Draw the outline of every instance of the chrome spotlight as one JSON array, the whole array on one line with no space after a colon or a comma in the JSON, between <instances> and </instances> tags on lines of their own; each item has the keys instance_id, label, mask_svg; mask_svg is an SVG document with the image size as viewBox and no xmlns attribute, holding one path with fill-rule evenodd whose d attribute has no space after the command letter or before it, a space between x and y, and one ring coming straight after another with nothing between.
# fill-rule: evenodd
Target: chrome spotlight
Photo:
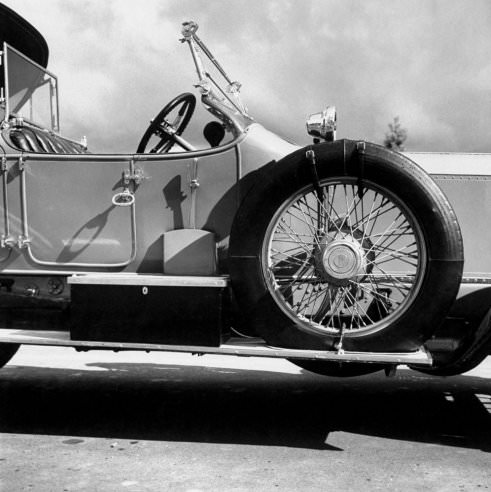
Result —
<instances>
[{"instance_id":1,"label":"chrome spotlight","mask_svg":"<svg viewBox=\"0 0 491 492\"><path fill-rule=\"evenodd\" d=\"M308 134L314 137L323 139L327 141L334 141L336 137L336 123L337 119L336 114L336 110L334 106L328 106L325 110L319 113L311 114L307 119L306 125Z\"/></svg>"}]
</instances>

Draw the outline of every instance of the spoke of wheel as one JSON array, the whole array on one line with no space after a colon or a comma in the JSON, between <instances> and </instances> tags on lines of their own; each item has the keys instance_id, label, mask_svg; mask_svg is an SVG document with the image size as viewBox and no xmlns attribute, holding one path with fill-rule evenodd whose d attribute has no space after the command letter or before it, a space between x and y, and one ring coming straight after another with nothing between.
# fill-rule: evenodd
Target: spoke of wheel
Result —
<instances>
[{"instance_id":1,"label":"spoke of wheel","mask_svg":"<svg viewBox=\"0 0 491 492\"><path fill-rule=\"evenodd\" d=\"M348 228L349 226L351 236L353 236L353 229L351 223L351 207L355 201L354 197L350 205L348 199L348 195L347 188L346 184L344 185L345 197L346 211L345 220L347 224Z\"/></svg>"},{"instance_id":2,"label":"spoke of wheel","mask_svg":"<svg viewBox=\"0 0 491 492\"><path fill-rule=\"evenodd\" d=\"M307 290L306 288L302 296L302 297L298 303L296 305L296 311L295 311L297 315L301 315L302 308L302 304L304 299L307 292ZM293 299L292 300L293 302Z\"/></svg>"},{"instance_id":3,"label":"spoke of wheel","mask_svg":"<svg viewBox=\"0 0 491 492\"><path fill-rule=\"evenodd\" d=\"M356 286L357 285L364 291L368 294L374 297L378 298L384 302L387 298L376 290L365 285L361 283L357 283L352 281ZM396 300L397 299L389 298L390 301L399 305L401 304L401 302Z\"/></svg>"},{"instance_id":4,"label":"spoke of wheel","mask_svg":"<svg viewBox=\"0 0 491 492\"><path fill-rule=\"evenodd\" d=\"M281 250L277 248L275 248L276 244L276 242L271 248L271 258L281 255L291 258L298 261L303 261L300 259L301 255L309 255L309 253L302 249L297 247L288 249ZM283 243L280 244L283 245Z\"/></svg>"},{"instance_id":5,"label":"spoke of wheel","mask_svg":"<svg viewBox=\"0 0 491 492\"><path fill-rule=\"evenodd\" d=\"M387 281L381 282L378 284L382 285L387 284L385 285L390 285L398 290L403 296L407 296L408 292L412 290L413 286L409 287L406 287L402 282L398 281L396 277L392 276L386 272L379 266L375 263L374 267L381 271L385 276L386 274Z\"/></svg>"},{"instance_id":6,"label":"spoke of wheel","mask_svg":"<svg viewBox=\"0 0 491 492\"><path fill-rule=\"evenodd\" d=\"M291 208L298 210L302 214L305 223L310 230L311 230L312 236L317 245L320 245L318 241L318 228L315 221L312 217L310 213L310 207L305 201L306 212L301 206L302 202L300 200L305 200L305 196L298 200L295 205L294 203ZM293 213L289 213L294 217L297 217ZM306 215L307 212L308 218Z\"/></svg>"},{"instance_id":7,"label":"spoke of wheel","mask_svg":"<svg viewBox=\"0 0 491 492\"><path fill-rule=\"evenodd\" d=\"M351 185L352 193L353 197L357 197L357 202L355 203L353 208L355 217L355 227L354 225L355 229L358 222L358 205L361 204L362 206L361 214L363 217L363 194L361 198L356 194L355 189L355 185L353 184ZM363 242L364 237L361 241Z\"/></svg>"},{"instance_id":8,"label":"spoke of wheel","mask_svg":"<svg viewBox=\"0 0 491 492\"><path fill-rule=\"evenodd\" d=\"M311 265L304 265L304 266L300 268L299 272L303 275L305 275L310 281L302 282L304 283L298 283L295 278L289 283L287 288L292 290L292 295L298 291L304 284L310 284L313 279L315 278L314 274L314 270L309 266ZM309 276L307 273L310 269L312 272ZM302 273L302 268L306 270Z\"/></svg>"},{"instance_id":9,"label":"spoke of wheel","mask_svg":"<svg viewBox=\"0 0 491 492\"><path fill-rule=\"evenodd\" d=\"M416 243L414 242L410 244L402 247L397 250L390 250L385 254L378 256L376 256L375 260L367 262L367 266L372 265L378 265L386 263L390 261L397 260L402 261L416 268L418 267L418 253L417 248L413 253L413 251L402 253L402 251L408 248L416 245ZM415 259L416 263L409 261L409 258ZM371 247L371 251L378 252ZM384 249L383 251L388 251Z\"/></svg>"},{"instance_id":10,"label":"spoke of wheel","mask_svg":"<svg viewBox=\"0 0 491 492\"><path fill-rule=\"evenodd\" d=\"M377 246L382 247L386 247L388 248L401 237L394 236L388 237L387 235L382 235L376 242ZM395 230L400 229L405 231L409 230L412 231L411 225L407 223L405 216L401 213L394 220L394 224L402 217L403 221L399 226L395 225ZM389 243L386 242L391 240ZM392 237L392 241L391 238Z\"/></svg>"},{"instance_id":11,"label":"spoke of wheel","mask_svg":"<svg viewBox=\"0 0 491 492\"><path fill-rule=\"evenodd\" d=\"M414 234L410 225L406 224L403 228L402 225L399 229L395 229L391 231L390 230L387 234L383 233L375 233L369 236L365 236L368 238L374 238L383 236L389 238L391 237L400 238L404 236L414 236ZM399 231L404 231L404 230L409 232L401 232Z\"/></svg>"},{"instance_id":12,"label":"spoke of wheel","mask_svg":"<svg viewBox=\"0 0 491 492\"><path fill-rule=\"evenodd\" d=\"M337 298L338 296L340 298L336 301L335 299L335 305L332 309L332 313L327 324L324 326L328 327L332 327L334 328L331 324L336 314L337 311L338 313L338 319L340 322L339 308L343 301L344 303L344 297L340 291L340 288L338 288L336 294ZM327 317L329 313L327 313L325 317L321 320L323 321Z\"/></svg>"},{"instance_id":13,"label":"spoke of wheel","mask_svg":"<svg viewBox=\"0 0 491 492\"><path fill-rule=\"evenodd\" d=\"M394 204L386 197L377 193L373 191L374 195L373 201L375 202L380 199L380 203L375 211L375 214L371 218L370 230L367 226L369 236L373 231L378 220L381 217L390 212L396 208Z\"/></svg>"},{"instance_id":14,"label":"spoke of wheel","mask_svg":"<svg viewBox=\"0 0 491 492\"><path fill-rule=\"evenodd\" d=\"M305 216L302 211L298 208L295 209L298 210L304 215L303 219L295 215L290 209L295 208L293 204L287 212L290 216L299 221L304 223L309 229L311 232L312 237L316 243L317 245L318 243L316 236L316 231L312 229L312 225L308 222ZM287 223L283 221L285 224Z\"/></svg>"},{"instance_id":15,"label":"spoke of wheel","mask_svg":"<svg viewBox=\"0 0 491 492\"><path fill-rule=\"evenodd\" d=\"M309 287L312 287L312 292L310 293L310 297L312 296L313 288L311 285L307 285L305 288L305 292L303 294L301 300L296 304L298 305L297 314L301 314L301 311L305 312L306 308L307 310L308 302L302 307L305 298L309 289ZM298 286L297 289L300 288L300 286Z\"/></svg>"},{"instance_id":16,"label":"spoke of wheel","mask_svg":"<svg viewBox=\"0 0 491 492\"><path fill-rule=\"evenodd\" d=\"M305 304L305 309L304 311L306 312L308 307L310 307L310 313L309 322L311 325L312 321L312 297L315 293L315 290L313 286L311 286L311 292L309 298ZM313 305L315 305L315 297L314 300Z\"/></svg>"},{"instance_id":17,"label":"spoke of wheel","mask_svg":"<svg viewBox=\"0 0 491 492\"><path fill-rule=\"evenodd\" d=\"M354 185L351 185L352 200L350 206L349 214L350 218L354 213L354 224L352 221L352 230L356 230L357 226L356 225L358 222L358 206L363 203L363 198L360 198L354 188Z\"/></svg>"},{"instance_id":18,"label":"spoke of wheel","mask_svg":"<svg viewBox=\"0 0 491 492\"><path fill-rule=\"evenodd\" d=\"M370 278L369 280L373 290L377 297L374 296L374 298L377 308L380 319L383 319L384 317L380 309L380 304L383 303L387 311L386 314L387 315L389 314L389 310L387 304L389 302L393 303L391 304L399 306L401 302L399 302L394 299L390 298L386 295L385 296L380 294L377 289L377 286L373 284L373 280ZM392 294L392 290L389 290L390 294ZM377 302L379 298L381 302Z\"/></svg>"},{"instance_id":19,"label":"spoke of wheel","mask_svg":"<svg viewBox=\"0 0 491 492\"><path fill-rule=\"evenodd\" d=\"M322 230L323 223L322 218L322 211L328 220L330 220L330 217L326 208L325 207L324 202L327 200L324 197L324 201L320 201L317 194L309 193L313 198L316 202L317 208L316 210L312 205L309 205L305 196L305 205L309 212L313 212L317 218L317 222L318 226L315 230ZM326 187L323 187L322 190L323 196L326 197ZM314 220L312 224L315 228L316 225Z\"/></svg>"},{"instance_id":20,"label":"spoke of wheel","mask_svg":"<svg viewBox=\"0 0 491 492\"><path fill-rule=\"evenodd\" d=\"M280 263L285 263L292 266L296 266L300 267L304 265L305 265L306 262L299 259L293 256L289 255L285 255L285 258L275 260L272 254L270 257L273 262L273 264L269 267L273 269L277 268ZM275 251L273 255L279 255L283 254L283 253L279 251Z\"/></svg>"},{"instance_id":21,"label":"spoke of wheel","mask_svg":"<svg viewBox=\"0 0 491 492\"><path fill-rule=\"evenodd\" d=\"M319 225L319 216L318 211L308 204L306 195L304 195L298 202L303 204L305 208L305 212L310 220L313 228L316 234L317 234L320 228ZM319 201L318 198L317 201ZM311 214L313 213L314 215Z\"/></svg>"},{"instance_id":22,"label":"spoke of wheel","mask_svg":"<svg viewBox=\"0 0 491 492\"><path fill-rule=\"evenodd\" d=\"M387 198L383 197L381 203L374 212L369 214L366 219L363 217L360 223L355 225L357 228L361 228L365 227L368 231L368 225L371 221L370 229L367 236L371 235L379 218L395 209L397 209L396 205L392 204ZM388 205L392 205L387 209L383 210L383 208Z\"/></svg>"},{"instance_id":23,"label":"spoke of wheel","mask_svg":"<svg viewBox=\"0 0 491 492\"><path fill-rule=\"evenodd\" d=\"M284 286L291 283L292 284L296 282L303 283L321 283L321 280L316 277L313 278L307 277L303 275L283 273L279 273L274 275L274 279L279 286Z\"/></svg>"},{"instance_id":24,"label":"spoke of wheel","mask_svg":"<svg viewBox=\"0 0 491 492\"><path fill-rule=\"evenodd\" d=\"M375 197L372 201L372 205L370 211L368 215L368 223L370 222L372 214L374 213L374 207L376 202ZM368 236L367 235L367 227L363 227L363 233L361 241L362 245ZM358 228L360 227L360 222L356 221L358 222L354 226ZM362 210L362 217L364 217L363 211L363 207ZM362 208L363 206L363 200L362 202Z\"/></svg>"},{"instance_id":25,"label":"spoke of wheel","mask_svg":"<svg viewBox=\"0 0 491 492\"><path fill-rule=\"evenodd\" d=\"M368 214L362 213L359 219L354 226L357 228L362 229L364 224L369 223L374 213L377 213L379 209L383 208L389 202L387 199L386 203L383 203L383 198L378 206L377 203L376 205L378 194L374 192L374 197L371 199L372 205ZM363 199L361 201L362 203L367 201L367 190L364 195ZM377 207L374 209L375 205Z\"/></svg>"},{"instance_id":26,"label":"spoke of wheel","mask_svg":"<svg viewBox=\"0 0 491 492\"><path fill-rule=\"evenodd\" d=\"M307 218L306 212L302 207L303 203L300 201L305 198L304 196L302 199L298 200L293 204L292 204L290 208L296 210L301 213L303 218L303 222L307 225L314 235L317 230L317 228L310 215ZM299 220L302 220L294 214L289 210L288 213L292 214L291 215ZM307 214L308 212L309 206L307 206Z\"/></svg>"},{"instance_id":27,"label":"spoke of wheel","mask_svg":"<svg viewBox=\"0 0 491 492\"><path fill-rule=\"evenodd\" d=\"M364 253L367 255L371 252L373 251L374 247L378 246L380 244L379 243L383 242L384 235L382 234L378 240L374 243L372 245L369 250L368 250ZM392 223L385 229L384 233L385 232L391 229L396 221L398 220L399 216L398 217L392 221Z\"/></svg>"},{"instance_id":28,"label":"spoke of wheel","mask_svg":"<svg viewBox=\"0 0 491 492\"><path fill-rule=\"evenodd\" d=\"M354 317L355 315L355 310L359 320L366 326L366 324L358 309L359 305L359 304L355 296L349 291L348 287L346 287L346 293L348 298L351 298L352 302L351 307L350 305L349 309L351 313L351 319L350 328L353 328ZM373 322L367 314L365 311L365 316L372 322ZM354 284L358 287L356 283Z\"/></svg>"},{"instance_id":29,"label":"spoke of wheel","mask_svg":"<svg viewBox=\"0 0 491 492\"><path fill-rule=\"evenodd\" d=\"M312 238L311 234L304 234L298 233L293 230L290 225L283 221L278 224L277 229L273 234L274 238L273 241L284 242L288 242L286 238L281 237L282 234L291 240L290 242L296 243L300 242L303 244L308 246L316 244L315 241L311 242L303 238ZM285 225L291 229L289 231L285 230ZM281 227L281 230L278 229Z\"/></svg>"},{"instance_id":30,"label":"spoke of wheel","mask_svg":"<svg viewBox=\"0 0 491 492\"><path fill-rule=\"evenodd\" d=\"M378 258L375 262L371 262L371 264L379 265L387 263L396 260L400 261L409 265L417 269L418 267L418 257L416 254L414 257L416 260L416 262L410 262L408 256L410 256L411 255L403 254L402 254L398 255L395 254L391 255L384 255L387 256L392 256L382 261L378 261Z\"/></svg>"},{"instance_id":31,"label":"spoke of wheel","mask_svg":"<svg viewBox=\"0 0 491 492\"><path fill-rule=\"evenodd\" d=\"M295 257L302 253L311 254L313 246L311 244L309 249L305 249L298 245L298 241L291 241L289 242L281 240L273 240L273 244L271 249L279 253L286 254L286 255ZM287 249L283 249L281 250L276 247L281 246L285 244L291 245L289 244L295 244L295 247L291 247Z\"/></svg>"},{"instance_id":32,"label":"spoke of wheel","mask_svg":"<svg viewBox=\"0 0 491 492\"><path fill-rule=\"evenodd\" d=\"M273 240L274 243L279 243L284 244L282 243L289 244L298 244L298 240L293 239L289 240L278 237L281 233L277 231L274 234L275 238ZM312 247L316 245L316 243L314 242L305 242L304 240L304 244ZM299 247L298 247L298 249L303 249ZM298 236L301 237L301 235Z\"/></svg>"},{"instance_id":33,"label":"spoke of wheel","mask_svg":"<svg viewBox=\"0 0 491 492\"><path fill-rule=\"evenodd\" d=\"M372 285L373 293L376 294L383 300L385 297L378 293L378 289L383 285L390 286L389 290L393 288L397 289L403 297L402 301L392 297L388 297L390 301L398 304L398 305L402 304L411 291L413 286L408 287L398 280L397 277L393 277L389 275L384 276L387 280L374 284L374 277L369 276L370 285Z\"/></svg>"},{"instance_id":34,"label":"spoke of wheel","mask_svg":"<svg viewBox=\"0 0 491 492\"><path fill-rule=\"evenodd\" d=\"M330 295L330 291L329 287L322 289L317 293L316 294L313 300L311 299L309 299L311 305L314 306L317 301L318 300L322 297L327 295L325 294L329 293Z\"/></svg>"},{"instance_id":35,"label":"spoke of wheel","mask_svg":"<svg viewBox=\"0 0 491 492\"><path fill-rule=\"evenodd\" d=\"M329 209L330 210L326 209L325 203L318 201L319 204L323 211L324 211L329 222L331 224L337 229L337 232L341 232L341 228L336 224L337 220L342 220L335 208L334 205L335 196L337 188L337 185L333 185L334 190L333 191L331 199L327 199ZM333 211L337 219L333 219Z\"/></svg>"},{"instance_id":36,"label":"spoke of wheel","mask_svg":"<svg viewBox=\"0 0 491 492\"><path fill-rule=\"evenodd\" d=\"M327 327L329 325L324 325L324 321L332 310L333 308L333 302L334 302L332 294L332 290L328 285L326 292L326 298L328 295L328 301L329 307L326 312L326 313L318 322L318 324L323 325Z\"/></svg>"},{"instance_id":37,"label":"spoke of wheel","mask_svg":"<svg viewBox=\"0 0 491 492\"><path fill-rule=\"evenodd\" d=\"M297 243L307 252L310 252L311 246L310 244L306 243L302 240L300 235L296 234L296 232L292 229L290 225L285 222L283 217L282 217L280 222L277 227L281 227L282 228L284 233L291 239L295 241L298 239ZM290 229L291 232L288 232L285 228L285 227Z\"/></svg>"}]
</instances>

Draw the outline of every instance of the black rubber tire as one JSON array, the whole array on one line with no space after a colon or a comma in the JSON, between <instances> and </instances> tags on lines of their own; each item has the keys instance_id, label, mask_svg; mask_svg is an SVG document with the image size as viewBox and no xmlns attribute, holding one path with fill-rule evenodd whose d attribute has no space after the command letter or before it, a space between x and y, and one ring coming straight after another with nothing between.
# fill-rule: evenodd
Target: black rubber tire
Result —
<instances>
[{"instance_id":1,"label":"black rubber tire","mask_svg":"<svg viewBox=\"0 0 491 492\"><path fill-rule=\"evenodd\" d=\"M289 361L301 368L313 373L325 376L342 378L351 377L356 377L371 374L385 369L383 365L361 363L344 363L329 361L323 361L303 359L289 359Z\"/></svg>"},{"instance_id":2,"label":"black rubber tire","mask_svg":"<svg viewBox=\"0 0 491 492\"><path fill-rule=\"evenodd\" d=\"M17 344L5 343L0 343L0 368L7 364L15 354L21 345Z\"/></svg>"},{"instance_id":3,"label":"black rubber tire","mask_svg":"<svg viewBox=\"0 0 491 492\"><path fill-rule=\"evenodd\" d=\"M343 334L343 348L351 351L404 352L417 350L443 320L457 294L461 281L464 257L460 229L455 215L445 196L428 174L407 157L374 144L365 143L362 156L355 141L345 140L314 145L318 181L333 179L356 179L358 183L372 183L391 192L412 216L417 225L424 249L424 271L418 281L418 287L403 312L374 324L371 330ZM284 204L303 189L310 186L313 194L315 188L311 162L305 157L309 147L296 151L280 161L269 164L258 173L257 183L245 197L235 217L231 232L229 251L229 266L233 291L243 316L254 332L271 345L292 348L330 350L338 346L340 335L320 330L283 310L273 297L262 260L263 244L277 213Z\"/></svg>"}]
</instances>

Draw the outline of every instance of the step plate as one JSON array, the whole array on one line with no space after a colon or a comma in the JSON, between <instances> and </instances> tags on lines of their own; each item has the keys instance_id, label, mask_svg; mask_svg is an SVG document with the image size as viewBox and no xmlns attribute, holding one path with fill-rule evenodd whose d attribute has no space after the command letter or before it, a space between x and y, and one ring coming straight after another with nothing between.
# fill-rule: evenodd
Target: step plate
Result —
<instances>
[{"instance_id":1,"label":"step plate","mask_svg":"<svg viewBox=\"0 0 491 492\"><path fill-rule=\"evenodd\" d=\"M69 332L59 331L42 331L22 330L0 329L0 343L4 342L35 345L60 346L70 346L76 348L87 348L116 350L120 349L131 350L137 350L179 352L187 352L199 354L210 354L277 358L306 359L353 362L418 365L425 366L432 366L432 359L430 354L423 350L407 353L343 352L278 348L267 345L262 339L253 339L231 338L225 343L218 347L166 345L158 344L81 341L71 340Z\"/></svg>"}]
</instances>

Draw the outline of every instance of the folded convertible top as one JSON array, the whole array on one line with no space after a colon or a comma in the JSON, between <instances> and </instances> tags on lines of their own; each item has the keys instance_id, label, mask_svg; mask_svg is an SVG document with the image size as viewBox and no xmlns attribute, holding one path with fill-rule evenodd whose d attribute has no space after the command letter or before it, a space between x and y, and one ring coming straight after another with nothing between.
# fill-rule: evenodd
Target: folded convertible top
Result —
<instances>
[{"instance_id":1,"label":"folded convertible top","mask_svg":"<svg viewBox=\"0 0 491 492\"><path fill-rule=\"evenodd\" d=\"M43 36L29 23L15 12L0 2L0 51L4 42L6 42L35 62L45 68L48 62L49 54L48 46Z\"/></svg>"}]
</instances>

